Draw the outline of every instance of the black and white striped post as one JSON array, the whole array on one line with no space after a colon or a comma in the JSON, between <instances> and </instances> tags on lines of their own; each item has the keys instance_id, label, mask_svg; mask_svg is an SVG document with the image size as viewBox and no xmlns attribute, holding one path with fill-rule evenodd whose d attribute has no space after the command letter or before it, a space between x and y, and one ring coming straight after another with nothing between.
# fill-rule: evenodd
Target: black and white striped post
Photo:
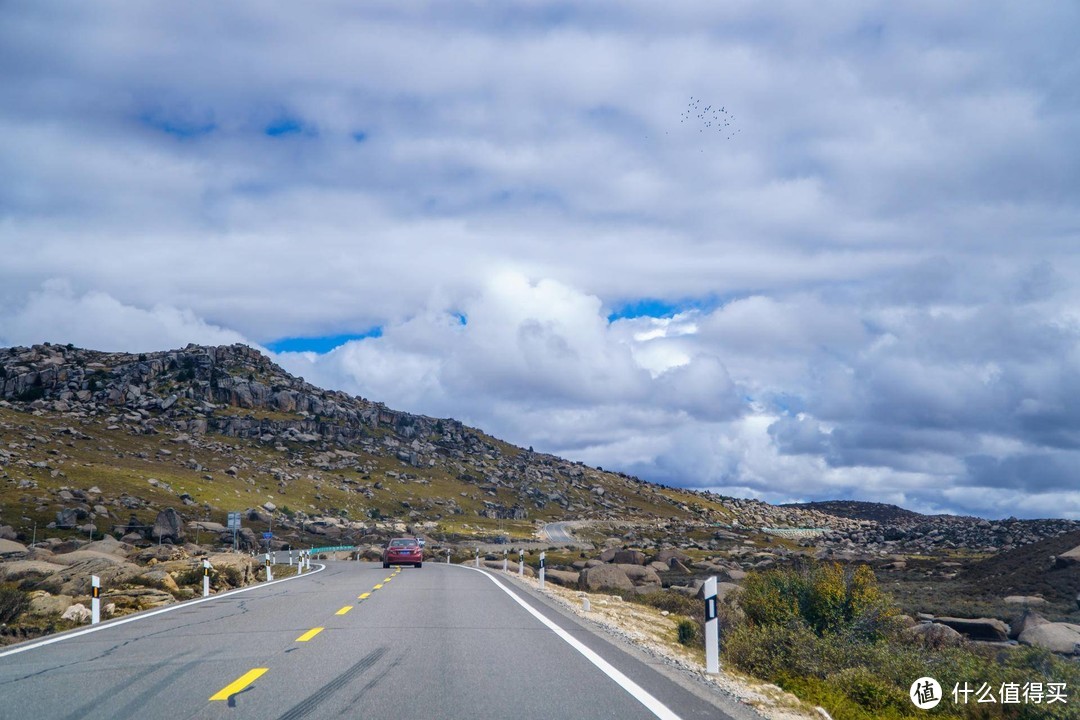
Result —
<instances>
[{"instance_id":1,"label":"black and white striped post","mask_svg":"<svg viewBox=\"0 0 1080 720\"><path fill-rule=\"evenodd\" d=\"M293 563L293 551L290 547L289 554L289 566L292 567Z\"/></svg>"},{"instance_id":2,"label":"black and white striped post","mask_svg":"<svg viewBox=\"0 0 1080 720\"><path fill-rule=\"evenodd\" d=\"M273 580L271 557L269 553L267 553L265 561L266 573L266 578L268 582Z\"/></svg>"},{"instance_id":3,"label":"black and white striped post","mask_svg":"<svg viewBox=\"0 0 1080 720\"><path fill-rule=\"evenodd\" d=\"M91 618L91 623L96 624L100 623L100 579L97 575L92 575Z\"/></svg>"},{"instance_id":4,"label":"black and white striped post","mask_svg":"<svg viewBox=\"0 0 1080 720\"><path fill-rule=\"evenodd\" d=\"M210 572L211 566L208 559L203 559L202 566L203 571L202 575L203 597L208 597L210 593Z\"/></svg>"},{"instance_id":5,"label":"black and white striped post","mask_svg":"<svg viewBox=\"0 0 1080 720\"><path fill-rule=\"evenodd\" d=\"M449 548L447 548L446 551L446 563L449 564L450 560L451 552Z\"/></svg>"},{"instance_id":6,"label":"black and white striped post","mask_svg":"<svg viewBox=\"0 0 1080 720\"><path fill-rule=\"evenodd\" d=\"M718 646L718 613L717 580L715 576L706 580L704 587L705 605L705 637L706 659L706 673L719 673Z\"/></svg>"},{"instance_id":7,"label":"black and white striped post","mask_svg":"<svg viewBox=\"0 0 1080 720\"><path fill-rule=\"evenodd\" d=\"M504 548L504 552L503 571L504 573L508 571L508 550Z\"/></svg>"},{"instance_id":8,"label":"black and white striped post","mask_svg":"<svg viewBox=\"0 0 1080 720\"><path fill-rule=\"evenodd\" d=\"M518 572L519 576L523 576L524 572L524 550L519 548L519 553Z\"/></svg>"},{"instance_id":9,"label":"black and white striped post","mask_svg":"<svg viewBox=\"0 0 1080 720\"><path fill-rule=\"evenodd\" d=\"M546 553L541 551L539 561L539 587L542 591L545 586L545 571Z\"/></svg>"},{"instance_id":10,"label":"black and white striped post","mask_svg":"<svg viewBox=\"0 0 1080 720\"><path fill-rule=\"evenodd\" d=\"M479 559L480 551L478 546L475 551L475 554L474 567L479 568L480 564Z\"/></svg>"}]
</instances>

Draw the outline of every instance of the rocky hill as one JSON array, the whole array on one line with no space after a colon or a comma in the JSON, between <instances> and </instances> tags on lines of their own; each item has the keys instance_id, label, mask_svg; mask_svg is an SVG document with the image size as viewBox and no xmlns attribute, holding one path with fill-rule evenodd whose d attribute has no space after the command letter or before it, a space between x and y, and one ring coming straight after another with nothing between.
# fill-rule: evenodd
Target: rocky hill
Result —
<instances>
[{"instance_id":1,"label":"rocky hill","mask_svg":"<svg viewBox=\"0 0 1080 720\"><path fill-rule=\"evenodd\" d=\"M432 418L393 410L378 402L318 388L289 374L254 349L240 345L212 347L190 345L182 349L142 354L110 353L48 344L0 349L0 527L25 542L41 532L178 540L203 533L223 538L227 511L242 511L245 527L239 541L253 546L261 532L273 532L276 543L327 540L356 541L376 531L413 529L448 536L508 533L516 537L533 537L538 523L569 519L661 526L666 534L689 538L707 548L759 534L762 529L812 529L797 541L831 551L877 554L957 548L996 551L1080 528L1080 524L1064 521L991 521L894 513L887 518L860 517L818 505L776 507L762 502L671 488L510 445L450 418Z\"/></svg>"},{"instance_id":2,"label":"rocky hill","mask_svg":"<svg viewBox=\"0 0 1080 720\"><path fill-rule=\"evenodd\" d=\"M855 520L871 520L884 524L888 524L922 519L927 516L894 505L881 503L844 500L834 500L803 503L786 504L781 506L799 509L816 510L837 517Z\"/></svg>"}]
</instances>

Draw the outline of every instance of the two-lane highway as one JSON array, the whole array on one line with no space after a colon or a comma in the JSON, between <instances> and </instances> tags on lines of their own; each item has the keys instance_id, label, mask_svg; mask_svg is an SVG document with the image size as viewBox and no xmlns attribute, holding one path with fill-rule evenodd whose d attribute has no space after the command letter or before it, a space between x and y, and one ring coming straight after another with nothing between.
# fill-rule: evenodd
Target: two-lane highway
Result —
<instances>
[{"instance_id":1,"label":"two-lane highway","mask_svg":"<svg viewBox=\"0 0 1080 720\"><path fill-rule=\"evenodd\" d=\"M0 650L0 716L16 718L323 718L583 718L725 718L719 709L542 604L498 574L428 562L423 568L385 569L374 563L330 562L324 571L185 606L163 613L18 652Z\"/></svg>"}]
</instances>

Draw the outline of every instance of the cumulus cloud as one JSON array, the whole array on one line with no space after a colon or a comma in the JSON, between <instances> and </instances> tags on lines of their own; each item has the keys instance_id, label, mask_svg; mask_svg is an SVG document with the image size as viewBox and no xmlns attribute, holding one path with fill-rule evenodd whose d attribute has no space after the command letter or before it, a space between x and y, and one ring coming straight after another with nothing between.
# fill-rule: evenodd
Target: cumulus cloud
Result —
<instances>
[{"instance_id":1,"label":"cumulus cloud","mask_svg":"<svg viewBox=\"0 0 1080 720\"><path fill-rule=\"evenodd\" d=\"M901 502L913 508L984 513L1075 514L1080 498L1065 482L1080 438L1078 391L1080 173L1074 28L1080 23L1077 7L1004 3L874 7L846 0L808 6L690 2L674 8L643 1L546 9L529 2L447 8L438 3L334 3L266 12L262 3L247 0L224 6L197 2L138 12L123 3L8 3L0 13L0 342L69 341L100 348L142 350L200 342L272 343L279 339L383 332L323 354L283 353L277 359L306 378L419 412L456 416L520 442L669 482L785 500L846 496ZM739 132L731 139L681 119L691 96L726 107ZM671 310L632 318L619 310L651 297Z\"/></svg>"}]
</instances>

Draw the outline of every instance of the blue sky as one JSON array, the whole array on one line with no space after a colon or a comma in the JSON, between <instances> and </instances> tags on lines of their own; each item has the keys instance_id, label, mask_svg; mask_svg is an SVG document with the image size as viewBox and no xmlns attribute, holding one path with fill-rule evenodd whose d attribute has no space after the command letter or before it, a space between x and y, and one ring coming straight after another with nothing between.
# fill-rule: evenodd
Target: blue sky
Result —
<instances>
[{"instance_id":1,"label":"blue sky","mask_svg":"<svg viewBox=\"0 0 1080 720\"><path fill-rule=\"evenodd\" d=\"M0 10L0 246L0 345L53 341L104 349L149 350L200 343L247 342L306 379L416 412L459 418L519 444L666 482L776 501L849 498L894 502L918 510L1009 516L1080 515L1080 416L1070 399L1080 394L1080 157L1080 67L1073 37L1080 13L1075 3L768 3L468 4L333 3L275 9L244 0L224 6L196 3L133 11L126 3L5 3Z\"/></svg>"}]
</instances>

